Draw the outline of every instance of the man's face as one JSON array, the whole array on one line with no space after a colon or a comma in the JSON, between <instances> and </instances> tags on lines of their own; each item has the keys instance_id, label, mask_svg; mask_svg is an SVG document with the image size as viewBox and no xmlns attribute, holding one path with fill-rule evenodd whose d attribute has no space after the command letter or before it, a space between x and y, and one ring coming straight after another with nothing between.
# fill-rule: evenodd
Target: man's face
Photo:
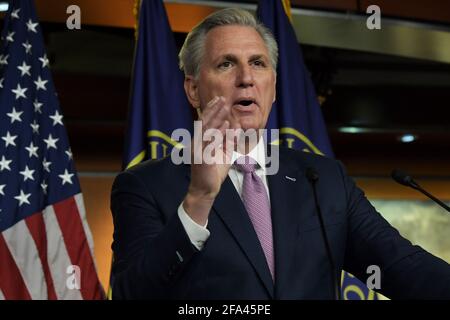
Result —
<instances>
[{"instance_id":1,"label":"man's face","mask_svg":"<svg viewBox=\"0 0 450 320\"><path fill-rule=\"evenodd\" d=\"M191 93L187 96L194 94L195 99L190 99L192 104L203 109L215 96L223 96L227 104L231 106L231 122L238 122L243 130L252 128L256 129L265 128L266 123L275 97L275 91L276 75L270 63L269 52L263 40L256 30L250 27L240 26L221 26L213 29L206 35L205 50L204 55L198 78L191 81Z\"/></svg>"}]
</instances>

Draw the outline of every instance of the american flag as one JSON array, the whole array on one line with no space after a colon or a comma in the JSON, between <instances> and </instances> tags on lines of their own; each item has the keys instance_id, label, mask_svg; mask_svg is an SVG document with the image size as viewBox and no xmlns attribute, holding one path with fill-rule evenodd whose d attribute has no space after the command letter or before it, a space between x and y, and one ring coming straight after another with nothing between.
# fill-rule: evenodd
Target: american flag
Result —
<instances>
[{"instance_id":1,"label":"american flag","mask_svg":"<svg viewBox=\"0 0 450 320\"><path fill-rule=\"evenodd\" d=\"M104 293L97 275L93 252L93 240L86 220L82 195L56 94L52 80L42 35L32 0L11 0L4 21L0 51L0 299L103 299Z\"/></svg>"}]
</instances>

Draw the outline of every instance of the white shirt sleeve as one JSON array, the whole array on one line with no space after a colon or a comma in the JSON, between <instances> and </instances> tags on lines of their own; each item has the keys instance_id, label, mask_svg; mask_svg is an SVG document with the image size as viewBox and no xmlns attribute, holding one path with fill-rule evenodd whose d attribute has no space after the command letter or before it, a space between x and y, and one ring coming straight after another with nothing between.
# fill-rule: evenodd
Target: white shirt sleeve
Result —
<instances>
[{"instance_id":1,"label":"white shirt sleeve","mask_svg":"<svg viewBox=\"0 0 450 320\"><path fill-rule=\"evenodd\" d=\"M210 231L206 228L208 221L206 222L205 226L201 226L191 219L184 209L182 202L178 208L178 215L180 219L182 224L185 229L192 244L199 250L203 249L204 244L210 235Z\"/></svg>"}]
</instances>

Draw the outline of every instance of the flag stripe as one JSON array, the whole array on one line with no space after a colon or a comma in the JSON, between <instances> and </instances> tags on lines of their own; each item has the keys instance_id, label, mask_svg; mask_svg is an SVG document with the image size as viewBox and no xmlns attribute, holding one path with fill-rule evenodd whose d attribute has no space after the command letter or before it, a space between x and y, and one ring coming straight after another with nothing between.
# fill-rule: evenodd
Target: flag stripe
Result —
<instances>
[{"instance_id":1,"label":"flag stripe","mask_svg":"<svg viewBox=\"0 0 450 320\"><path fill-rule=\"evenodd\" d=\"M50 266L50 270L54 283L55 289L58 299L82 300L81 293L77 290L72 290L67 287L66 283L68 276L66 272L68 266L72 265L71 261L64 242L64 238L60 229L56 215L53 206L49 206L43 211L43 216L47 232L48 246L48 262Z\"/></svg>"},{"instance_id":2,"label":"flag stripe","mask_svg":"<svg viewBox=\"0 0 450 320\"><path fill-rule=\"evenodd\" d=\"M25 220L21 220L12 227L4 231L3 234L5 241L10 251L23 278L32 299L47 299L47 289L45 281L43 268L39 257L39 253L35 243L25 222Z\"/></svg>"},{"instance_id":3,"label":"flag stripe","mask_svg":"<svg viewBox=\"0 0 450 320\"><path fill-rule=\"evenodd\" d=\"M86 213L83 198L81 193L79 193L74 196L74 198L77 206L80 219L82 223L83 228L86 238L88 242L89 249L92 257L94 257L94 243L93 238L88 225L86 217ZM96 268L95 261L93 261L94 265L95 269Z\"/></svg>"},{"instance_id":4,"label":"flag stripe","mask_svg":"<svg viewBox=\"0 0 450 320\"><path fill-rule=\"evenodd\" d=\"M93 259L90 253L89 247L80 217L75 199L71 197L53 205L58 222L61 230L64 235L64 239L71 261L78 262L73 265L78 265L81 271L81 293L84 299L97 299L102 298L101 294L100 285L96 272ZM78 243L81 248L73 248L69 243Z\"/></svg>"},{"instance_id":5,"label":"flag stripe","mask_svg":"<svg viewBox=\"0 0 450 320\"><path fill-rule=\"evenodd\" d=\"M0 259L1 263L0 268L0 289L3 295L7 299L25 299L30 301L31 297L26 286L18 268L14 260L4 239L2 234L0 234Z\"/></svg>"},{"instance_id":6,"label":"flag stripe","mask_svg":"<svg viewBox=\"0 0 450 320\"><path fill-rule=\"evenodd\" d=\"M39 255L43 269L47 288L48 298L50 300L56 300L57 298L54 286L52 277L51 276L50 269L47 258L47 241L46 230L42 212L40 212L33 215L26 219L26 223L33 239L38 249Z\"/></svg>"}]
</instances>

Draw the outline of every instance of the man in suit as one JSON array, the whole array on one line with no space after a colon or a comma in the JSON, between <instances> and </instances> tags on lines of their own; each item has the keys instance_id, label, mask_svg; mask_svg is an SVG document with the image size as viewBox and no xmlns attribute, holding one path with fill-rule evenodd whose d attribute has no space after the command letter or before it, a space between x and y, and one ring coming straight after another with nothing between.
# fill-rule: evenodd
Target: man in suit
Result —
<instances>
[{"instance_id":1,"label":"man in suit","mask_svg":"<svg viewBox=\"0 0 450 320\"><path fill-rule=\"evenodd\" d=\"M228 160L221 164L175 165L169 157L159 161L144 162L118 175L113 186L111 202L114 224L113 299L149 298L154 299L334 299L330 268L314 200L313 187L306 174L308 168L314 168L320 178L316 183L317 195L337 275L343 268L365 281L367 266L376 265L381 269L381 292L392 298L450 298L450 266L402 237L370 204L363 193L347 175L339 161L279 147L279 171L272 176L266 172L267 146L262 138L253 143L238 143L237 148L227 149L225 137L218 151L219 157ZM272 35L245 10L225 9L211 15L190 32L180 53L180 65L185 73L185 91L192 106L198 110L203 130L216 129L223 133L228 129L240 129L245 132L265 128L275 95L277 47ZM200 147L203 151L209 144L205 142Z\"/></svg>"}]
</instances>

